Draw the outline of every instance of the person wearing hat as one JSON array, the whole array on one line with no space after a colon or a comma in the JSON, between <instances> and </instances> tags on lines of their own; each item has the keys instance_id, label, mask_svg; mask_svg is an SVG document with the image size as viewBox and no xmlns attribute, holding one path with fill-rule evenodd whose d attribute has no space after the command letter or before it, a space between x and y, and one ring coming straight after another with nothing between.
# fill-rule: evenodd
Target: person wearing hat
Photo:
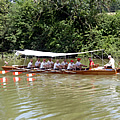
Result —
<instances>
[{"instance_id":1,"label":"person wearing hat","mask_svg":"<svg viewBox=\"0 0 120 120\"><path fill-rule=\"evenodd\" d=\"M94 65L95 67L95 65L91 58L89 58L89 63L90 61L89 66L89 68L92 68Z\"/></svg>"},{"instance_id":2,"label":"person wearing hat","mask_svg":"<svg viewBox=\"0 0 120 120\"><path fill-rule=\"evenodd\" d=\"M56 60L56 63L54 65L54 70L58 70L62 69L62 67L60 63L59 64L59 60Z\"/></svg>"},{"instance_id":3,"label":"person wearing hat","mask_svg":"<svg viewBox=\"0 0 120 120\"><path fill-rule=\"evenodd\" d=\"M40 68L41 69L43 70L47 68L47 64L45 59L43 59L43 63L42 61Z\"/></svg>"},{"instance_id":4,"label":"person wearing hat","mask_svg":"<svg viewBox=\"0 0 120 120\"><path fill-rule=\"evenodd\" d=\"M96 68L100 65L99 64L95 64L91 58L89 58L89 69Z\"/></svg>"},{"instance_id":5,"label":"person wearing hat","mask_svg":"<svg viewBox=\"0 0 120 120\"><path fill-rule=\"evenodd\" d=\"M75 65L73 60L72 59L68 65L67 70L74 70L75 69Z\"/></svg>"},{"instance_id":6,"label":"person wearing hat","mask_svg":"<svg viewBox=\"0 0 120 120\"><path fill-rule=\"evenodd\" d=\"M104 66L105 70L107 68L109 68L115 69L115 60L110 56L112 55L108 55L109 62L105 65Z\"/></svg>"},{"instance_id":7,"label":"person wearing hat","mask_svg":"<svg viewBox=\"0 0 120 120\"><path fill-rule=\"evenodd\" d=\"M84 67L88 67L87 66L82 64L80 61L82 59L78 58L77 57L77 61L75 65L76 65L76 70L81 70L82 66Z\"/></svg>"}]
</instances>

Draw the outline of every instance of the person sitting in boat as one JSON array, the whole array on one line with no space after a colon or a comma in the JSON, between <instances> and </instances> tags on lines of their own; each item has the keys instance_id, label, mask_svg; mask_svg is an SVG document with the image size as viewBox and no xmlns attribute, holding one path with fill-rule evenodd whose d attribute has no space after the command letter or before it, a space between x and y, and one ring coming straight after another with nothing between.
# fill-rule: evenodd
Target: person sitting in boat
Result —
<instances>
[{"instance_id":1,"label":"person sitting in boat","mask_svg":"<svg viewBox=\"0 0 120 120\"><path fill-rule=\"evenodd\" d=\"M50 59L47 61L48 68L53 68L54 64L54 61L53 63L52 58L48 58Z\"/></svg>"},{"instance_id":2,"label":"person sitting in boat","mask_svg":"<svg viewBox=\"0 0 120 120\"><path fill-rule=\"evenodd\" d=\"M90 61L89 66L90 70L91 68L95 68L99 66L99 64L95 64L92 60L93 59L89 58L89 63Z\"/></svg>"},{"instance_id":3,"label":"person sitting in boat","mask_svg":"<svg viewBox=\"0 0 120 120\"><path fill-rule=\"evenodd\" d=\"M43 63L42 61L40 68L41 69L43 70L47 68L47 64L45 59L43 59Z\"/></svg>"},{"instance_id":4,"label":"person sitting in boat","mask_svg":"<svg viewBox=\"0 0 120 120\"><path fill-rule=\"evenodd\" d=\"M95 65L91 58L89 58L89 63L90 61L89 66L89 68L92 68L94 65L95 67Z\"/></svg>"},{"instance_id":5,"label":"person sitting in boat","mask_svg":"<svg viewBox=\"0 0 120 120\"><path fill-rule=\"evenodd\" d=\"M72 59L68 65L67 70L75 70L75 65L73 60Z\"/></svg>"},{"instance_id":6,"label":"person sitting in boat","mask_svg":"<svg viewBox=\"0 0 120 120\"><path fill-rule=\"evenodd\" d=\"M77 57L77 61L75 65L76 65L76 70L81 70L83 65L83 67L87 67L87 66L82 64L80 61L82 59L78 58Z\"/></svg>"},{"instance_id":7,"label":"person sitting in boat","mask_svg":"<svg viewBox=\"0 0 120 120\"><path fill-rule=\"evenodd\" d=\"M112 55L108 55L109 62L105 65L104 66L105 69L110 68L115 69L115 60L110 56Z\"/></svg>"},{"instance_id":8,"label":"person sitting in boat","mask_svg":"<svg viewBox=\"0 0 120 120\"><path fill-rule=\"evenodd\" d=\"M58 70L62 69L62 67L60 63L59 64L59 60L56 60L56 63L54 65L54 70Z\"/></svg>"},{"instance_id":9,"label":"person sitting in boat","mask_svg":"<svg viewBox=\"0 0 120 120\"><path fill-rule=\"evenodd\" d=\"M35 67L38 68L39 68L41 64L40 59L39 57L35 63Z\"/></svg>"},{"instance_id":10,"label":"person sitting in boat","mask_svg":"<svg viewBox=\"0 0 120 120\"><path fill-rule=\"evenodd\" d=\"M32 58L28 64L27 68L29 69L34 68L33 63L33 61Z\"/></svg>"},{"instance_id":11,"label":"person sitting in boat","mask_svg":"<svg viewBox=\"0 0 120 120\"><path fill-rule=\"evenodd\" d=\"M67 69L68 63L65 58L64 60L61 64L63 69Z\"/></svg>"}]
</instances>

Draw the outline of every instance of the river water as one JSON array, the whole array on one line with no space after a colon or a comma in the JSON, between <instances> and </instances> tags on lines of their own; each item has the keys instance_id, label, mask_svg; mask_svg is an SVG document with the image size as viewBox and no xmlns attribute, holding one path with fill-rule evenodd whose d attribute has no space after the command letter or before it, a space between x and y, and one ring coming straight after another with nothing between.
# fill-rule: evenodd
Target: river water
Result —
<instances>
[{"instance_id":1,"label":"river water","mask_svg":"<svg viewBox=\"0 0 120 120\"><path fill-rule=\"evenodd\" d=\"M63 74L48 74L40 73L35 75L31 77L27 77L27 73L22 73L18 75L13 75L12 71L5 74L0 74L0 120L119 120L120 118L120 82L120 75L108 75L110 76L102 75L83 75L67 74L69 75ZM4 61L0 61L2 67Z\"/></svg>"}]
</instances>

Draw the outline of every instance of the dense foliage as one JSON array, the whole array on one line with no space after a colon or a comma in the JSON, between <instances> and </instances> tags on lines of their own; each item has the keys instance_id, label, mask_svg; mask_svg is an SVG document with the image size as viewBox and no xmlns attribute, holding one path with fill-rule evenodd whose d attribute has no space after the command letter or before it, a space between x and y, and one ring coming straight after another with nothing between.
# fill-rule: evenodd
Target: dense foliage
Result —
<instances>
[{"instance_id":1,"label":"dense foliage","mask_svg":"<svg viewBox=\"0 0 120 120\"><path fill-rule=\"evenodd\" d=\"M0 3L0 51L8 51L16 49L28 49L48 51L59 52L72 52L85 51L97 49L105 49L107 53L117 52L120 48L120 12L115 10L120 10L120 0L33 0L20 0L13 3L9 2L6 0L1 0ZM117 14L108 15L105 11L109 12L110 10L115 12Z\"/></svg>"}]
</instances>

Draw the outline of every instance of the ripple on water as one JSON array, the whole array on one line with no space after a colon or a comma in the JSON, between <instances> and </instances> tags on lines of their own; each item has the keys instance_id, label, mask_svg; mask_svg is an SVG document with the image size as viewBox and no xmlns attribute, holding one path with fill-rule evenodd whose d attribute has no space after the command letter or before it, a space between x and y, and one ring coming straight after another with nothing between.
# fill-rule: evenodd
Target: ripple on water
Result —
<instances>
[{"instance_id":1,"label":"ripple on water","mask_svg":"<svg viewBox=\"0 0 120 120\"><path fill-rule=\"evenodd\" d=\"M36 120L40 119L53 120L53 119L60 120L81 120L79 119L86 120L90 119L88 120L105 119L103 118L110 119L118 119L120 116L119 112L120 110L119 103L120 105L120 100L119 96L120 86L119 79L120 81L120 76L95 76L73 75L62 75L38 74L37 76L33 77L35 81L27 81L27 79L26 75L24 75L18 76L21 78L19 82L14 82L13 80L13 76L7 76L9 79L8 84L1 85L0 92L1 97L0 100L0 107L1 109L0 114L2 119L13 119L17 120L22 119Z\"/></svg>"}]
</instances>

